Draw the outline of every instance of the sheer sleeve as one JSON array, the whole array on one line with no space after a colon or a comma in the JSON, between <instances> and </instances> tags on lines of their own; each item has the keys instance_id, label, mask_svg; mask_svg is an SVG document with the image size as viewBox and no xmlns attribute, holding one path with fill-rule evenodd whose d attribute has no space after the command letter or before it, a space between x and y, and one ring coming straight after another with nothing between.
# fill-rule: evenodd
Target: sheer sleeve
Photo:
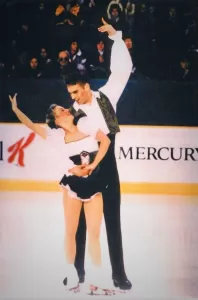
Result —
<instances>
[{"instance_id":1,"label":"sheer sleeve","mask_svg":"<svg viewBox=\"0 0 198 300\"><path fill-rule=\"evenodd\" d=\"M64 138L65 134L64 130L60 128L58 129L53 129L47 128L47 138L46 140L49 145L54 148L58 148L62 146L63 146L64 142Z\"/></svg>"},{"instance_id":2,"label":"sheer sleeve","mask_svg":"<svg viewBox=\"0 0 198 300\"><path fill-rule=\"evenodd\" d=\"M79 130L80 131L88 136L93 136L91 137L96 138L97 133L99 129L97 126L90 124L90 122L89 122L87 117L82 117L84 118L81 118L78 122L77 126Z\"/></svg>"}]
</instances>

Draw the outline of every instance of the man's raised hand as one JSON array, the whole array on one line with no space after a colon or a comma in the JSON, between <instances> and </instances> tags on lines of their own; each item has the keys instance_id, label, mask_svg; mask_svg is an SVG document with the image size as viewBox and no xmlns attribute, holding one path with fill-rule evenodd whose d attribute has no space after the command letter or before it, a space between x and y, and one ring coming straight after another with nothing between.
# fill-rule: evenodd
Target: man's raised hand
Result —
<instances>
[{"instance_id":1,"label":"man's raised hand","mask_svg":"<svg viewBox=\"0 0 198 300\"><path fill-rule=\"evenodd\" d=\"M97 31L103 32L107 32L109 36L115 35L116 34L116 30L114 29L112 25L108 24L104 19L103 17L102 20L103 25L97 29L99 30Z\"/></svg>"}]
</instances>

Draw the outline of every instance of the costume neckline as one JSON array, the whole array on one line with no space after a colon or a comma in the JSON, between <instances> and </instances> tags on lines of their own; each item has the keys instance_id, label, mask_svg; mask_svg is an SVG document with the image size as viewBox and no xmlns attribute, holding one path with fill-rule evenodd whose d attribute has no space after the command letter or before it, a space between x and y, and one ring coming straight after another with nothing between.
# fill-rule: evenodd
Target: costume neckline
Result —
<instances>
[{"instance_id":1,"label":"costume neckline","mask_svg":"<svg viewBox=\"0 0 198 300\"><path fill-rule=\"evenodd\" d=\"M91 136L86 136L82 138L77 140L73 140L69 142L65 142L65 138L64 140L64 144L67 144L65 145L72 143L80 141L89 137Z\"/></svg>"}]
</instances>

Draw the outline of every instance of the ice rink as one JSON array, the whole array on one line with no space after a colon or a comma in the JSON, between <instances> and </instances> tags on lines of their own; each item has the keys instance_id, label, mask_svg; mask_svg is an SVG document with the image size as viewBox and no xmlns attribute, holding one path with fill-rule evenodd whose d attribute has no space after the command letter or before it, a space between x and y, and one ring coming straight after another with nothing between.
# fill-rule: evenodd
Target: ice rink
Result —
<instances>
[{"instance_id":1,"label":"ice rink","mask_svg":"<svg viewBox=\"0 0 198 300\"><path fill-rule=\"evenodd\" d=\"M198 298L198 197L188 197L149 195L122 195L122 203L121 208L123 243L126 272L133 285L131 292L125 295L111 296L117 298L144 299ZM72 296L65 291L62 282L66 272L66 264L64 259L63 244L64 230L62 200L62 193L15 192L0 192L0 299L12 300L25 299L62 299L79 298L86 299L90 297L79 294ZM111 271L108 252L105 227L103 221L101 239L103 260L106 270L103 278L111 282ZM97 299L103 298L97 295Z\"/></svg>"}]
</instances>

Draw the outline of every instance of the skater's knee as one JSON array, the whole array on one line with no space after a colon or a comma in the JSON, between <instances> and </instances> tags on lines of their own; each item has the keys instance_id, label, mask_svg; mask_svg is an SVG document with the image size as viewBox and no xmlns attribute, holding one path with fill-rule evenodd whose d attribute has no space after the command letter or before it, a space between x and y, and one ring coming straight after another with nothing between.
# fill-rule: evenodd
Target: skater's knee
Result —
<instances>
[{"instance_id":1,"label":"skater's knee","mask_svg":"<svg viewBox=\"0 0 198 300\"><path fill-rule=\"evenodd\" d=\"M67 227L69 228L66 228L65 232L66 238L67 239L75 239L76 233L76 229L71 227Z\"/></svg>"},{"instance_id":2,"label":"skater's knee","mask_svg":"<svg viewBox=\"0 0 198 300\"><path fill-rule=\"evenodd\" d=\"M100 228L99 228L95 226L91 227L93 228L90 228L88 232L89 240L99 240L100 236Z\"/></svg>"}]
</instances>

